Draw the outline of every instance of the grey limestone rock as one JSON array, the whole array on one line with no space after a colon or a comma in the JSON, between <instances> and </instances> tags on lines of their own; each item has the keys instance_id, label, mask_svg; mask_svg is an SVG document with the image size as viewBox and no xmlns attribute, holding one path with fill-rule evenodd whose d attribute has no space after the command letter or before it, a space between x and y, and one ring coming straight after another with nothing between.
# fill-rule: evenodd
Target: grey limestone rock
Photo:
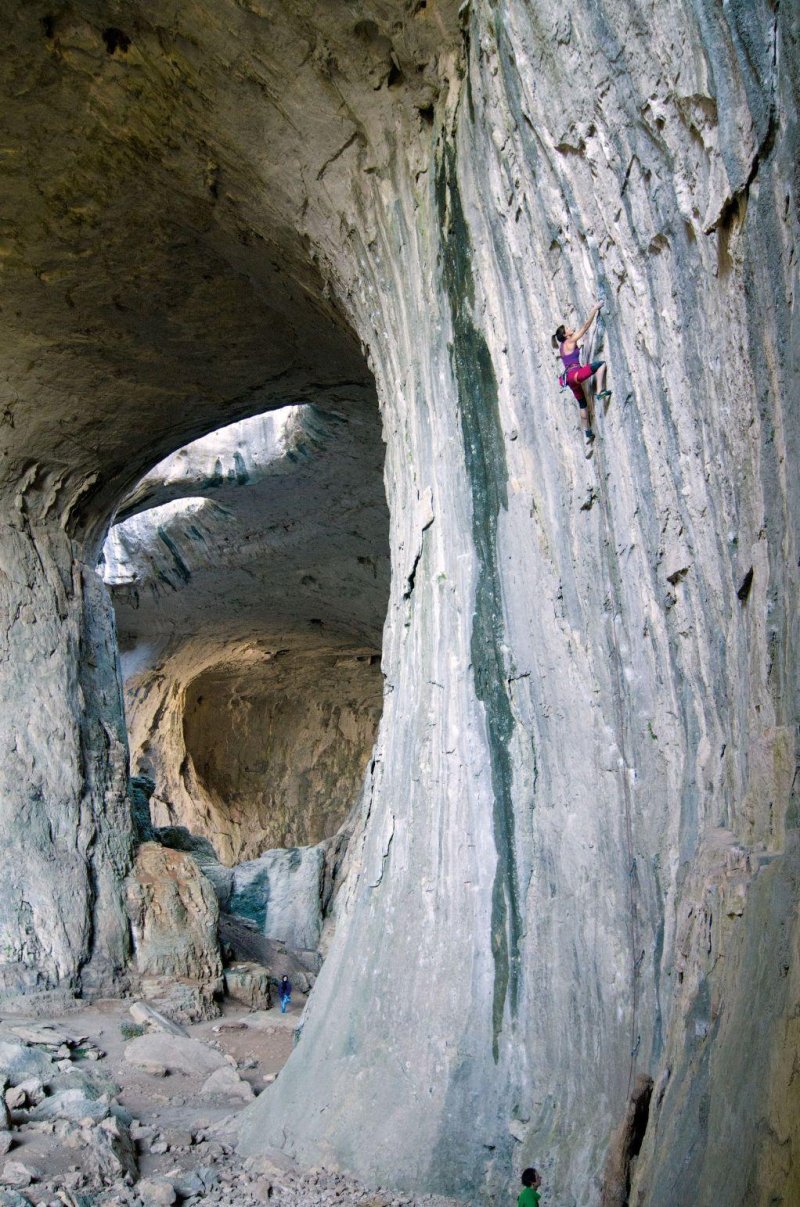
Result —
<instances>
[{"instance_id":1,"label":"grey limestone rock","mask_svg":"<svg viewBox=\"0 0 800 1207\"><path fill-rule=\"evenodd\" d=\"M213 1097L219 1095L248 1103L253 1101L255 1095L252 1088L248 1082L240 1077L234 1068L227 1066L216 1070L206 1079L201 1089L201 1095L208 1097Z\"/></svg>"},{"instance_id":2,"label":"grey limestone rock","mask_svg":"<svg viewBox=\"0 0 800 1207\"><path fill-rule=\"evenodd\" d=\"M128 885L128 900L135 945L137 968L144 977L167 978L186 978L215 992L220 982L222 968L217 937L218 908L216 895L190 855L150 842L139 845Z\"/></svg>"},{"instance_id":3,"label":"grey limestone rock","mask_svg":"<svg viewBox=\"0 0 800 1207\"><path fill-rule=\"evenodd\" d=\"M7 1032L0 1032L0 1076L4 1076L12 1085L16 1085L30 1077L39 1076L46 1078L53 1068L53 1060L47 1051L30 1045Z\"/></svg>"},{"instance_id":4,"label":"grey limestone rock","mask_svg":"<svg viewBox=\"0 0 800 1207\"><path fill-rule=\"evenodd\" d=\"M245 1109L242 1154L284 1144L303 1166L329 1162L393 1193L442 1192L485 1204L504 1200L523 1162L540 1164L554 1200L594 1204L632 1177L631 1195L647 1203L798 1200L798 1105L788 1080L798 1063L798 515L798 16L796 3L612 0L571 7L555 0L299 3L34 5L8 0L0 71L4 133L0 443L0 989L6 1005L121 986L130 952L124 890L133 848L121 682L125 677L135 771L155 776L154 820L199 827L227 865L275 846L310 846L333 834L355 803L328 953L280 1084ZM595 455L585 461L574 402L558 393L551 332L583 321L599 292L607 299L584 350L607 361L612 398L594 405ZM135 487L156 464L216 429L289 404L306 416L273 469L229 441L220 457ZM112 578L120 634L95 566L111 520L124 501ZM260 716L275 720L282 799L270 795ZM290 754L295 736L313 780L309 815ZM630 1102L642 1077L654 1082L643 1136ZM147 501L172 509L142 530ZM612 1135L626 1161L606 1166Z\"/></svg>"},{"instance_id":5,"label":"grey limestone rock","mask_svg":"<svg viewBox=\"0 0 800 1207\"><path fill-rule=\"evenodd\" d=\"M129 1011L135 1022L146 1025L155 1030L181 1036L188 1037L188 1033L184 1027L163 1015L145 1002L135 1002L129 1007Z\"/></svg>"},{"instance_id":6,"label":"grey limestone rock","mask_svg":"<svg viewBox=\"0 0 800 1207\"><path fill-rule=\"evenodd\" d=\"M227 966L224 973L225 987L228 997L245 1005L252 1010L266 1010L271 1007L270 970L262 965L251 962L243 962Z\"/></svg>"},{"instance_id":7,"label":"grey limestone rock","mask_svg":"<svg viewBox=\"0 0 800 1207\"><path fill-rule=\"evenodd\" d=\"M258 859L238 864L233 868L233 879L228 911L254 922L267 938L282 941L289 948L299 950L313 950L318 946L322 925L322 888L325 858L324 848L314 847L268 851Z\"/></svg>"},{"instance_id":8,"label":"grey limestone rock","mask_svg":"<svg viewBox=\"0 0 800 1207\"><path fill-rule=\"evenodd\" d=\"M221 1068L229 1067L225 1057L201 1042L195 1039L156 1033L130 1040L125 1049L125 1059L135 1065L157 1064L167 1069L194 1074L210 1074Z\"/></svg>"}]
</instances>

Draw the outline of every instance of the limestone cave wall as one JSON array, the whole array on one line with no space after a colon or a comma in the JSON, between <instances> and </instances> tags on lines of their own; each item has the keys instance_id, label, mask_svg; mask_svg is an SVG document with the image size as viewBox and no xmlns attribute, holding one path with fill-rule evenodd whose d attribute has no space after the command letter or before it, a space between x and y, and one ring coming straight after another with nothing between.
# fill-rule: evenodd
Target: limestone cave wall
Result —
<instances>
[{"instance_id":1,"label":"limestone cave wall","mask_svg":"<svg viewBox=\"0 0 800 1207\"><path fill-rule=\"evenodd\" d=\"M124 750L110 626L89 571L115 506L158 458L215 426L288 403L309 402L358 422L378 397L386 450L391 586L383 643L384 706L336 909L337 927L286 1072L249 1110L240 1151L281 1144L305 1162L333 1161L373 1181L499 1202L524 1163L540 1165L553 1202L790 1202L800 1194L799 1115L791 1081L798 1055L798 641L797 6L763 0L565 3L512 0L365 0L354 6L245 4L125 5L95 0L59 11L11 3L5 82L11 151L4 274L15 303L1 345L9 391L2 431L6 629L2 722L4 857L4 987L35 965L40 986L77 988L119 975L126 945L120 904L129 843L123 808ZM600 290L607 302L591 347L608 360L612 401L596 415L597 450L585 461L573 405L558 393L550 335L559 321L582 318ZM341 618L362 595L349 587L338 597L337 632L366 647L374 608L349 633ZM630 1128L632 1097L653 1081L645 1129ZM41 869L68 857L70 896ZM102 31L127 23L129 46L110 50Z\"/></svg>"},{"instance_id":2,"label":"limestone cave wall","mask_svg":"<svg viewBox=\"0 0 800 1207\"><path fill-rule=\"evenodd\" d=\"M796 733L796 549L788 516L796 513L795 318L797 200L794 174L796 15L767 6L674 4L654 23L635 5L473 4L461 10L464 49L443 70L431 159L386 155L380 189L352 234L360 277L340 285L369 341L387 430L387 483L392 512L393 587L383 655L390 689L364 801L363 845L356 845L348 902L282 1090L253 1107L244 1151L282 1134L301 1157L332 1157L373 1177L392 1164L402 1185L468 1189L479 1202L503 1195L511 1167L539 1163L558 1202L704 1202L795 1193L797 1117L789 1089L797 956ZM580 320L601 290L608 302L593 350L608 359L614 399L597 417L598 449L586 465L572 408L557 391L549 336L562 316ZM640 1158L618 1171L608 1141L643 1076L657 1083ZM764 954L752 979L743 971L756 945Z\"/></svg>"}]
</instances>

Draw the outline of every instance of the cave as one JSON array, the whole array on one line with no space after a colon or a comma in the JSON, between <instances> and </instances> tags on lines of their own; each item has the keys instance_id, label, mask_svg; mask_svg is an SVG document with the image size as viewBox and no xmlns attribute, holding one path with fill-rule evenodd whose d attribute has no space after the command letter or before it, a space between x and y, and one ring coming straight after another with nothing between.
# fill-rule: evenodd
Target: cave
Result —
<instances>
[{"instance_id":1,"label":"cave","mask_svg":"<svg viewBox=\"0 0 800 1207\"><path fill-rule=\"evenodd\" d=\"M396 1193L448 1195L463 1203L505 1203L528 1165L541 1170L545 1203L795 1202L800 1198L800 974L798 754L798 122L798 6L755 0L557 4L547 0L357 0L348 6L266 1L7 0L2 68L0 495L0 818L0 997L5 1012L46 1012L130 994L135 978L202 963L208 985L220 974L221 954L189 931L144 960L152 918L143 866L168 868L176 890L214 916L217 898L261 919L248 869L266 857L309 870L326 917L310 939L324 957L284 1072L241 1113L232 1160L250 1163L278 1150L307 1170L325 1165ZM594 445L582 437L576 398L560 391L552 332L580 326L602 301L583 342L590 361L605 361L611 395L590 405Z\"/></svg>"},{"instance_id":2,"label":"cave","mask_svg":"<svg viewBox=\"0 0 800 1207\"><path fill-rule=\"evenodd\" d=\"M180 448L149 470L121 502L103 550L101 571L114 605L132 773L152 780L151 819L157 826L181 826L208 839L226 865L259 857L265 850L313 845L333 837L345 826L356 803L374 742L382 707L381 634L389 590L388 516L383 486L383 448L375 395L361 405L327 413L312 403L284 408L226 426Z\"/></svg>"}]
</instances>

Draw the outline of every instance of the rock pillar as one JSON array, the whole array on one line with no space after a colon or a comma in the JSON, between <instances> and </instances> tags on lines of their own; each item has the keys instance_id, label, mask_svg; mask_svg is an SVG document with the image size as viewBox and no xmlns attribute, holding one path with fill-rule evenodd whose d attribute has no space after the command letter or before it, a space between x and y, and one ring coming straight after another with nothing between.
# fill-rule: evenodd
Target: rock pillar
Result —
<instances>
[{"instance_id":1,"label":"rock pillar","mask_svg":"<svg viewBox=\"0 0 800 1207\"><path fill-rule=\"evenodd\" d=\"M127 751L117 670L113 619L103 585L59 525L35 526L22 508L12 505L0 530L0 613L4 617L0 648L0 818L3 840L0 850L0 989L7 1000L19 994L80 991L110 986L123 969L128 952L128 929L121 890L130 861L130 821L127 800Z\"/></svg>"},{"instance_id":2,"label":"rock pillar","mask_svg":"<svg viewBox=\"0 0 800 1207\"><path fill-rule=\"evenodd\" d=\"M614 1187L636 1176L643 1195L734 1199L739 1191L727 1152L745 1153L763 1195L790 1192L778 1148L796 1133L796 1115L770 1095L768 1069L798 1050L776 1021L793 1018L797 924L787 885L795 882L797 681L797 481L786 469L799 444L788 304L796 292L797 201L782 189L796 153L796 30L782 8L680 4L683 37L609 1L573 17L557 4L475 3L464 9L464 48L437 106L430 159L412 139L379 163L374 195L350 233L358 283L340 282L371 352L384 413L394 579L384 646L387 697L338 932L308 1008L301 1041L277 1084L249 1110L242 1150L280 1142L304 1160L332 1160L377 1181L391 1168L395 1185L501 1201L522 1164L540 1164L558 1202L599 1202L609 1139L629 1119ZM574 400L559 394L550 335L561 321L578 327L600 293L608 302L586 350L610 363L611 405L595 404L596 449L587 464ZM737 1147L731 1148L719 1087L744 1085L737 1036L752 984L745 967L758 972L759 1068L737 1105ZM758 935L781 936L781 954L761 968L754 955ZM690 1158L682 1124L698 1121Z\"/></svg>"}]
</instances>

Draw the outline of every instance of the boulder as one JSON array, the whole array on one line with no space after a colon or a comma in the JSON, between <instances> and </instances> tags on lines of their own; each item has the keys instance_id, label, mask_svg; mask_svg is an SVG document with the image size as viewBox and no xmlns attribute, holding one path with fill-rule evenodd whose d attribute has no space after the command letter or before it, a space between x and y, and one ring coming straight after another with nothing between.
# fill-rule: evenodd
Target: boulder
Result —
<instances>
[{"instance_id":1,"label":"boulder","mask_svg":"<svg viewBox=\"0 0 800 1207\"><path fill-rule=\"evenodd\" d=\"M142 995L160 1015L180 1026L212 1019L220 1015L219 1002L224 990L224 983L221 977L217 980L204 983L186 978L162 977L141 977L139 988Z\"/></svg>"},{"instance_id":2,"label":"boulder","mask_svg":"<svg viewBox=\"0 0 800 1207\"><path fill-rule=\"evenodd\" d=\"M240 962L225 969L224 977L226 992L230 998L243 1004L252 1010L267 1010L271 1008L270 979L269 970L262 965L252 962Z\"/></svg>"},{"instance_id":3,"label":"boulder","mask_svg":"<svg viewBox=\"0 0 800 1207\"><path fill-rule=\"evenodd\" d=\"M216 895L191 855L149 841L139 847L133 869L127 883L127 901L134 939L137 969L144 978L157 978L156 991L143 992L159 1003L164 1014L189 1019L214 1017L217 1012L213 1004L222 987L222 966L217 935L218 907Z\"/></svg>"},{"instance_id":4,"label":"boulder","mask_svg":"<svg viewBox=\"0 0 800 1207\"><path fill-rule=\"evenodd\" d=\"M169 1071L208 1076L219 1068L229 1067L226 1057L197 1040L158 1033L136 1038L125 1046L125 1057L128 1062L139 1067L150 1065L161 1066Z\"/></svg>"},{"instance_id":5,"label":"boulder","mask_svg":"<svg viewBox=\"0 0 800 1207\"><path fill-rule=\"evenodd\" d=\"M135 1152L135 1147L128 1128L114 1115L104 1119L95 1127L82 1129L82 1133L85 1137L85 1151L82 1162L82 1169L90 1176L107 1185L127 1176L133 1181L139 1176Z\"/></svg>"},{"instance_id":6,"label":"boulder","mask_svg":"<svg viewBox=\"0 0 800 1207\"><path fill-rule=\"evenodd\" d=\"M288 947L298 950L315 950L318 944L322 926L322 894L326 856L322 846L269 850L259 858L236 865L233 870L233 885L228 908L231 913L252 920L266 937L284 942Z\"/></svg>"},{"instance_id":7,"label":"boulder","mask_svg":"<svg viewBox=\"0 0 800 1207\"><path fill-rule=\"evenodd\" d=\"M147 1003L142 1001L133 1003L128 1009L135 1022L148 1026L152 1029L175 1035L186 1037L188 1034L184 1027L162 1014Z\"/></svg>"},{"instance_id":8,"label":"boulder","mask_svg":"<svg viewBox=\"0 0 800 1207\"><path fill-rule=\"evenodd\" d=\"M219 1179L217 1173L209 1167L200 1167L194 1170L177 1174L173 1179L173 1186L180 1199L197 1198L202 1201L207 1191L211 1189Z\"/></svg>"},{"instance_id":9,"label":"boulder","mask_svg":"<svg viewBox=\"0 0 800 1207\"><path fill-rule=\"evenodd\" d=\"M128 884L128 905L134 936L137 969L144 975L184 977L204 983L218 981L222 971L217 939L218 907L216 897L192 858L185 853L168 849L157 843L145 843L139 849Z\"/></svg>"},{"instance_id":10,"label":"boulder","mask_svg":"<svg viewBox=\"0 0 800 1207\"><path fill-rule=\"evenodd\" d=\"M14 1190L8 1189L0 1189L0 1207L30 1207L30 1200L21 1194Z\"/></svg>"},{"instance_id":11,"label":"boulder","mask_svg":"<svg viewBox=\"0 0 800 1207\"><path fill-rule=\"evenodd\" d=\"M146 1207L169 1207L176 1202L177 1196L173 1183L164 1178L149 1178L141 1180L137 1183L136 1190L138 1197L142 1200Z\"/></svg>"},{"instance_id":12,"label":"boulder","mask_svg":"<svg viewBox=\"0 0 800 1207\"><path fill-rule=\"evenodd\" d=\"M18 1161L6 1161L0 1174L0 1182L5 1186L16 1188L23 1188L29 1186L40 1177L40 1172L33 1167Z\"/></svg>"},{"instance_id":13,"label":"boulder","mask_svg":"<svg viewBox=\"0 0 800 1207\"><path fill-rule=\"evenodd\" d=\"M41 1046L56 1051L63 1047L69 1048L79 1043L86 1037L73 1035L47 1024L26 1023L9 1025L9 1029L19 1040L28 1045Z\"/></svg>"},{"instance_id":14,"label":"boulder","mask_svg":"<svg viewBox=\"0 0 800 1207\"><path fill-rule=\"evenodd\" d=\"M255 1096L253 1089L247 1081L241 1078L233 1067L228 1065L220 1068L210 1075L204 1083L201 1090L201 1095L211 1097L219 1095L235 1098L247 1102L251 1102Z\"/></svg>"},{"instance_id":15,"label":"boulder","mask_svg":"<svg viewBox=\"0 0 800 1207\"><path fill-rule=\"evenodd\" d=\"M6 1032L0 1035L0 1077L4 1077L13 1085L32 1076L46 1076L54 1065L48 1052L36 1047L32 1047L15 1035Z\"/></svg>"},{"instance_id":16,"label":"boulder","mask_svg":"<svg viewBox=\"0 0 800 1207\"><path fill-rule=\"evenodd\" d=\"M65 1119L77 1121L89 1118L98 1122L109 1115L109 1104L101 1099L89 1097L83 1089L75 1088L60 1091L45 1099L28 1114L30 1120L39 1122L52 1119Z\"/></svg>"},{"instance_id":17,"label":"boulder","mask_svg":"<svg viewBox=\"0 0 800 1207\"><path fill-rule=\"evenodd\" d=\"M219 858L211 842L206 838L192 833L186 826L164 826L154 829L155 841L171 849L191 854L200 866L209 863L219 863Z\"/></svg>"}]
</instances>

